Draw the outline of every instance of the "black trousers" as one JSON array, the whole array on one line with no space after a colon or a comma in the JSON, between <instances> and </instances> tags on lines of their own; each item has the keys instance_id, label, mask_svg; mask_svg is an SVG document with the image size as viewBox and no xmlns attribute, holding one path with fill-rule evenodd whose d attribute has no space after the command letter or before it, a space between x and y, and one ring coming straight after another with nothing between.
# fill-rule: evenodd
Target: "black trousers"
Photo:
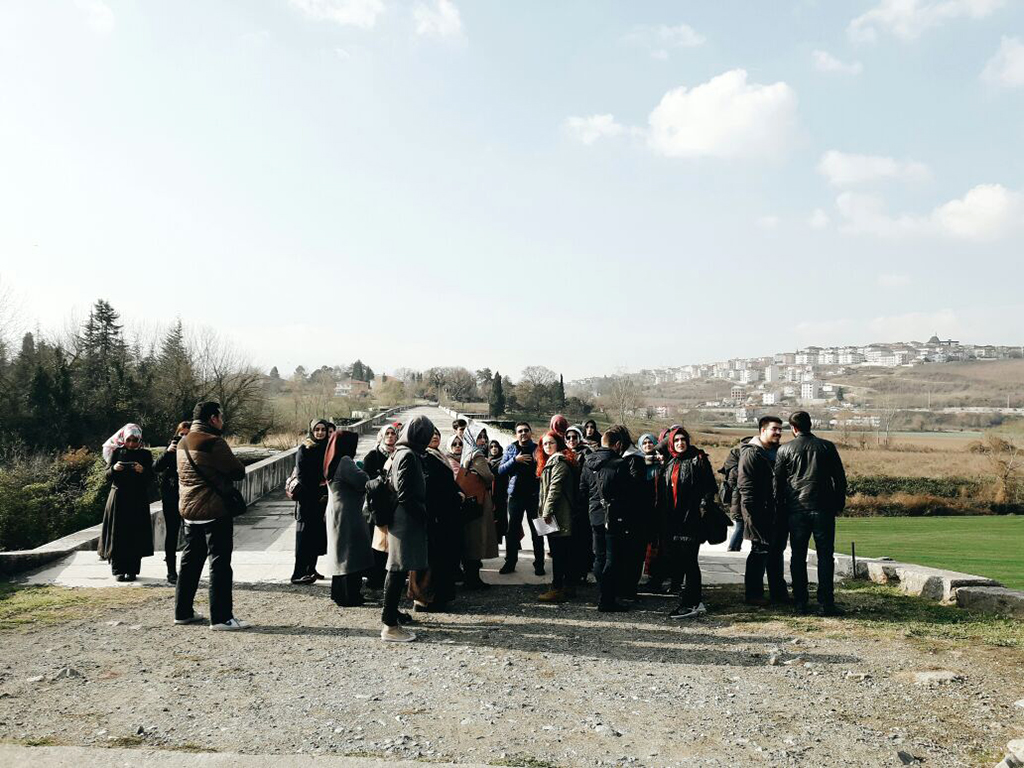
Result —
<instances>
[{"instance_id":1,"label":"black trousers","mask_svg":"<svg viewBox=\"0 0 1024 768\"><path fill-rule=\"evenodd\" d=\"M604 525L593 526L594 573L599 585L599 606L609 606L616 603L616 596L620 582L619 570L623 539L621 534L608 533Z\"/></svg>"},{"instance_id":2,"label":"black trousers","mask_svg":"<svg viewBox=\"0 0 1024 768\"><path fill-rule=\"evenodd\" d=\"M352 605L358 603L361 597L362 578L362 574L347 574L345 575L333 575L331 581L331 599L336 603L340 605Z\"/></svg>"},{"instance_id":3,"label":"black trousers","mask_svg":"<svg viewBox=\"0 0 1024 768\"><path fill-rule=\"evenodd\" d=\"M594 561L593 546L593 537L587 509L574 511L572 522L572 531L569 544L567 582L573 586L585 583L587 575L592 569Z\"/></svg>"},{"instance_id":4,"label":"black trousers","mask_svg":"<svg viewBox=\"0 0 1024 768\"><path fill-rule=\"evenodd\" d=\"M818 585L817 590L817 602L825 607L834 604L834 556L835 516L830 512L792 512L788 516L791 539L791 574L794 602L805 604L808 600L807 554L810 537L814 538L817 556Z\"/></svg>"},{"instance_id":5,"label":"black trousers","mask_svg":"<svg viewBox=\"0 0 1024 768\"><path fill-rule=\"evenodd\" d=\"M570 585L569 579L571 551L571 533L570 536L549 536L548 540L552 561L552 587L557 590Z\"/></svg>"},{"instance_id":6,"label":"black trousers","mask_svg":"<svg viewBox=\"0 0 1024 768\"><path fill-rule=\"evenodd\" d=\"M699 563L699 556L700 542L693 540L672 540L669 546L670 565L672 572L672 583L680 583L680 604L689 607L697 607L702 601L702 574Z\"/></svg>"},{"instance_id":7,"label":"black trousers","mask_svg":"<svg viewBox=\"0 0 1024 768\"><path fill-rule=\"evenodd\" d=\"M520 548L519 534L520 524L526 528L532 540L535 565L544 565L544 538L537 534L531 522L537 515L538 498L534 497L522 498L514 495L509 497L508 504L509 523L506 538L506 561L514 563L518 562L518 555Z\"/></svg>"},{"instance_id":8,"label":"black trousers","mask_svg":"<svg viewBox=\"0 0 1024 768\"><path fill-rule=\"evenodd\" d=\"M637 594L637 589L639 582L642 577L649 537L645 531L633 531L623 537L623 562L620 571L621 582L620 587L620 596L628 598L635 598Z\"/></svg>"},{"instance_id":9,"label":"black trousers","mask_svg":"<svg viewBox=\"0 0 1024 768\"><path fill-rule=\"evenodd\" d=\"M382 623L390 627L398 625L399 606L402 596L405 592L407 574L403 571L388 571L385 577L382 613Z\"/></svg>"},{"instance_id":10,"label":"black trousers","mask_svg":"<svg viewBox=\"0 0 1024 768\"><path fill-rule=\"evenodd\" d=\"M137 576L141 569L141 557L131 555L127 556L115 554L112 555L110 562L112 574L116 576L121 574L128 575Z\"/></svg>"},{"instance_id":11,"label":"black trousers","mask_svg":"<svg viewBox=\"0 0 1024 768\"><path fill-rule=\"evenodd\" d=\"M179 511L179 494L175 492L165 492L161 493L162 509L165 525L165 536L164 541L165 559L168 565L172 567L176 565L178 539L182 521Z\"/></svg>"},{"instance_id":12,"label":"black trousers","mask_svg":"<svg viewBox=\"0 0 1024 768\"><path fill-rule=\"evenodd\" d=\"M233 549L233 519L227 515L205 524L190 524L186 522L184 526L185 545L182 552L180 572L176 587L175 619L187 619L194 615L194 599L205 562L209 557L209 600L211 624L225 623L233 618L231 557Z\"/></svg>"},{"instance_id":13,"label":"black trousers","mask_svg":"<svg viewBox=\"0 0 1024 768\"><path fill-rule=\"evenodd\" d=\"M745 583L745 598L750 599L758 599L764 596L764 581L766 573L769 586L769 594L772 600L783 601L787 596L787 589L784 577L784 553L786 546L787 532L776 533L770 544L751 541L751 550L746 560L744 583Z\"/></svg>"}]
</instances>

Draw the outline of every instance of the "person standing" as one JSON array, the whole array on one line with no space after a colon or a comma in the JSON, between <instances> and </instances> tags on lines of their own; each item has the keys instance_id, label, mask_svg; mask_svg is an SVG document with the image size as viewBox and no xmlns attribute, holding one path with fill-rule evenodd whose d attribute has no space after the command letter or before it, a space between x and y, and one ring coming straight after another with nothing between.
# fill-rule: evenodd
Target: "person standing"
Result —
<instances>
[{"instance_id":1,"label":"person standing","mask_svg":"<svg viewBox=\"0 0 1024 768\"><path fill-rule=\"evenodd\" d=\"M330 435L325 452L323 472L327 480L328 496L326 511L327 546L325 571L331 578L331 598L338 606L351 607L363 605L365 601L361 593L362 575L374 565L370 537L363 513L363 506L369 475L356 464L354 457L358 446L359 435L353 431L339 430Z\"/></svg>"},{"instance_id":2,"label":"person standing","mask_svg":"<svg viewBox=\"0 0 1024 768\"><path fill-rule=\"evenodd\" d=\"M381 639L385 641L398 642L409 642L417 639L415 634L401 626L402 619L411 620L407 613L404 618L398 608L406 583L406 574L411 571L422 571L428 569L426 483L423 468L424 456L434 434L434 425L426 416L418 415L413 417L405 427L397 443L396 451L390 462L391 482L396 493L397 503L392 523L387 530L387 543L388 557L383 599Z\"/></svg>"},{"instance_id":3,"label":"person standing","mask_svg":"<svg viewBox=\"0 0 1024 768\"><path fill-rule=\"evenodd\" d=\"M164 548L167 571L167 583L174 585L177 581L177 548L181 525L181 518L178 509L179 503L176 448L181 438L189 432L190 421L182 421L177 427L175 434L165 451L154 464L154 471L159 473L159 484L165 528Z\"/></svg>"},{"instance_id":4,"label":"person standing","mask_svg":"<svg viewBox=\"0 0 1024 768\"><path fill-rule=\"evenodd\" d=\"M214 400L196 404L189 434L183 437L178 446L179 508L184 524L185 541L176 591L175 624L189 624L204 621L194 610L194 600L205 561L209 558L209 590L210 624L212 630L239 630L247 628L248 624L234 617L232 587L233 519L222 496L232 487L232 482L245 479L245 469L222 436L225 424L220 404Z\"/></svg>"},{"instance_id":5,"label":"person standing","mask_svg":"<svg viewBox=\"0 0 1024 768\"><path fill-rule=\"evenodd\" d=\"M572 534L572 519L577 488L574 482L575 473L572 468L575 458L567 446L561 434L552 429L543 438L537 452L537 470L539 477L539 494L538 517L549 525L555 524L558 528L547 535L552 561L552 581L550 589L538 597L541 602L559 603L575 596L575 587L568 583L568 571L571 553L569 548Z\"/></svg>"},{"instance_id":6,"label":"person standing","mask_svg":"<svg viewBox=\"0 0 1024 768\"><path fill-rule=\"evenodd\" d=\"M308 435L296 451L296 468L299 484L299 490L296 508L295 558L291 584L310 585L323 576L316 570L317 558L327 552L327 536L325 518L328 494L327 481L324 476L324 460L328 434L328 422L324 419L318 419L310 422Z\"/></svg>"},{"instance_id":7,"label":"person standing","mask_svg":"<svg viewBox=\"0 0 1024 768\"><path fill-rule=\"evenodd\" d=\"M383 425L378 432L377 445L365 455L363 461L363 468L371 480L385 475L385 464L393 456L401 426L396 423ZM374 562L367 576L367 586L372 589L379 589L383 588L386 570L387 552L373 548L372 553ZM372 526L367 519L367 529L372 534Z\"/></svg>"},{"instance_id":8,"label":"person standing","mask_svg":"<svg viewBox=\"0 0 1024 768\"><path fill-rule=\"evenodd\" d=\"M593 451L583 440L583 429L574 425L567 428L564 436L567 448L573 452L576 460L572 465L576 490L572 526L572 532L569 545L569 558L567 582L570 587L577 587L586 583L588 573L592 570L594 561L593 536L590 524L589 507L589 499L580 484L584 462Z\"/></svg>"},{"instance_id":9,"label":"person standing","mask_svg":"<svg viewBox=\"0 0 1024 768\"><path fill-rule=\"evenodd\" d=\"M534 552L534 573L539 576L545 575L543 538L538 536L531 522L537 513L539 486L535 465L536 444L532 439L532 430L528 422L518 422L515 426L516 439L507 446L502 461L499 466L499 473L509 477L508 498L509 525L506 535L506 559L498 573L509 574L516 570L520 548L519 531L524 524L529 528Z\"/></svg>"},{"instance_id":10,"label":"person standing","mask_svg":"<svg viewBox=\"0 0 1024 768\"><path fill-rule=\"evenodd\" d=\"M733 522L733 529L727 544L727 550L735 552L741 551L745 528L740 501L740 497L737 489L739 457L742 447L751 441L752 435L742 438L740 445L731 449L719 472L723 476L721 496L722 502L729 507L729 514Z\"/></svg>"},{"instance_id":11,"label":"person standing","mask_svg":"<svg viewBox=\"0 0 1024 768\"><path fill-rule=\"evenodd\" d=\"M764 605L764 579L767 572L771 602L779 604L790 603L784 578L783 558L788 534L784 510L777 509L773 475L775 462L781 439L781 418L774 416L764 416L759 421L759 434L740 447L736 489L745 529L744 537L751 542L751 550L746 560L745 577L745 599L748 604Z\"/></svg>"},{"instance_id":12,"label":"person standing","mask_svg":"<svg viewBox=\"0 0 1024 768\"><path fill-rule=\"evenodd\" d=\"M473 513L465 518L463 528L462 564L464 576L463 588L467 590L481 590L491 587L479 577L483 560L497 558L499 551L492 490L494 478L485 454L488 442L487 434L483 427L476 433L473 427L467 427L464 434L460 469L456 478L459 488L466 498L476 501L476 506L470 505Z\"/></svg>"},{"instance_id":13,"label":"person standing","mask_svg":"<svg viewBox=\"0 0 1024 768\"><path fill-rule=\"evenodd\" d=\"M634 442L627 428L621 433L628 444L623 454L623 459L626 463L632 479L633 493L631 504L631 522L630 529L623 542L623 552L619 598L634 603L638 600L637 590L644 568L650 529L654 519L654 500L648 496L648 485L646 481L647 463L644 455Z\"/></svg>"},{"instance_id":14,"label":"person standing","mask_svg":"<svg viewBox=\"0 0 1024 768\"><path fill-rule=\"evenodd\" d=\"M105 477L111 485L104 511L98 547L99 558L110 561L112 573L118 582L135 581L141 567L141 558L154 555L152 523L149 508L149 487L154 477L152 453L142 446L142 430L137 424L127 424L103 444L103 455L107 463Z\"/></svg>"},{"instance_id":15,"label":"person standing","mask_svg":"<svg viewBox=\"0 0 1024 768\"><path fill-rule=\"evenodd\" d=\"M583 426L583 438L586 443L591 449L596 451L602 447L602 436L597 426L596 421L592 419L588 419Z\"/></svg>"},{"instance_id":16,"label":"person standing","mask_svg":"<svg viewBox=\"0 0 1024 768\"><path fill-rule=\"evenodd\" d=\"M660 499L664 524L662 540L668 549L668 561L673 570L672 584L680 584L679 604L669 615L674 618L691 618L707 613L702 598L702 575L699 563L699 548L704 539L701 524L703 509L713 503L718 490L710 462L706 454L692 445L689 432L679 427L667 436L671 458L662 471Z\"/></svg>"},{"instance_id":17,"label":"person standing","mask_svg":"<svg viewBox=\"0 0 1024 768\"><path fill-rule=\"evenodd\" d=\"M505 537L508 531L508 488L509 476L501 475L498 470L505 450L497 440L491 439L488 444L488 463L494 480L492 487L492 497L495 507L495 513L496 533L499 541Z\"/></svg>"},{"instance_id":18,"label":"person standing","mask_svg":"<svg viewBox=\"0 0 1024 768\"><path fill-rule=\"evenodd\" d=\"M456 594L455 586L461 552L463 525L461 509L462 498L449 460L440 450L441 433L435 428L422 461L426 487L428 558L429 567L427 573L414 573L415 583L410 586L410 592L416 600L415 611L445 612Z\"/></svg>"},{"instance_id":19,"label":"person standing","mask_svg":"<svg viewBox=\"0 0 1024 768\"><path fill-rule=\"evenodd\" d=\"M786 515L791 538L791 575L795 608L800 613L808 613L807 549L812 534L815 542L818 574L817 601L824 616L837 616L846 613L834 601L834 555L835 517L845 509L847 479L841 458L834 444L813 434L810 414L802 410L790 415L789 422L794 439L779 448L774 467L775 492L777 508Z\"/></svg>"},{"instance_id":20,"label":"person standing","mask_svg":"<svg viewBox=\"0 0 1024 768\"><path fill-rule=\"evenodd\" d=\"M585 461L581 477L581 489L586 495L593 537L594 572L599 588L598 610L602 612L621 612L629 609L617 601L616 596L621 579L619 575L622 543L629 530L629 505L633 498L633 484L628 467L621 457L628 443L622 435L625 427L613 424L602 436L602 447L590 454Z\"/></svg>"},{"instance_id":21,"label":"person standing","mask_svg":"<svg viewBox=\"0 0 1024 768\"><path fill-rule=\"evenodd\" d=\"M658 512L657 497L658 479L663 463L662 455L657 451L657 437L650 433L645 433L639 437L640 454L643 460L642 475L638 482L637 503L640 519L644 521L639 542L639 569L641 578L646 567L648 580L644 586L647 590L656 586L657 569L656 563L661 527Z\"/></svg>"}]
</instances>

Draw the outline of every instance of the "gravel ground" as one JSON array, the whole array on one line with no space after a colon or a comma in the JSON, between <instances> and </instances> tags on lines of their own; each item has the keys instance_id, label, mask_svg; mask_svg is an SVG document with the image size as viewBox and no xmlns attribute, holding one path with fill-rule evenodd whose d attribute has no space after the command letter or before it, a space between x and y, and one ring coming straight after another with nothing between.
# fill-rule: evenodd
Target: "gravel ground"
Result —
<instances>
[{"instance_id":1,"label":"gravel ground","mask_svg":"<svg viewBox=\"0 0 1024 768\"><path fill-rule=\"evenodd\" d=\"M668 619L669 599L650 598L629 614L600 614L586 604L537 605L537 587L501 587L461 598L458 612L419 618L420 641L410 644L383 644L379 639L379 608L336 609L320 591L268 586L236 590L236 614L259 625L244 633L211 633L205 626L172 626L172 590L154 587L129 607L99 606L56 623L0 630L0 730L3 740L34 744L102 745L251 753L326 753L530 766L609 766L733 765L748 759L759 765L992 765L1000 759L1002 746L1024 728L1024 709L1013 704L1024 696L1024 655L1013 649L857 635L839 620L817 619L827 631L803 632L785 622L739 623L713 615L686 624ZM708 591L709 607L733 594L724 587Z\"/></svg>"}]
</instances>

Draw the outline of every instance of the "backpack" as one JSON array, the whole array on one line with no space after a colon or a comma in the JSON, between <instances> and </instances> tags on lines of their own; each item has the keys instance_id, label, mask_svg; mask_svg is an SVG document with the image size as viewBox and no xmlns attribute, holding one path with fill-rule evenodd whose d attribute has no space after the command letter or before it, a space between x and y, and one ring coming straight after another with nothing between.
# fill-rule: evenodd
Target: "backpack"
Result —
<instances>
[{"instance_id":1,"label":"backpack","mask_svg":"<svg viewBox=\"0 0 1024 768\"><path fill-rule=\"evenodd\" d=\"M301 487L298 475L298 470L296 466L292 471L285 483L285 494L288 499L293 501L297 500L301 492Z\"/></svg>"},{"instance_id":2,"label":"backpack","mask_svg":"<svg viewBox=\"0 0 1024 768\"><path fill-rule=\"evenodd\" d=\"M391 482L391 473L390 468L386 475L374 478L366 483L366 506L369 513L369 520L372 525L379 527L387 527L393 524L395 514L398 504L397 494Z\"/></svg>"}]
</instances>

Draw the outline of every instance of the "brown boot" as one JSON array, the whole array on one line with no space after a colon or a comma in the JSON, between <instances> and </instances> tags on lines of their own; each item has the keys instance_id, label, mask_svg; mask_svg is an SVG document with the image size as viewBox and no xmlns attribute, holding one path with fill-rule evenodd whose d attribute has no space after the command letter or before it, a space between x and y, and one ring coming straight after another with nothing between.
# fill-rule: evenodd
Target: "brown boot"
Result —
<instances>
[{"instance_id":1,"label":"brown boot","mask_svg":"<svg viewBox=\"0 0 1024 768\"><path fill-rule=\"evenodd\" d=\"M566 598L563 590L553 588L548 591L540 595L538 599L540 602L551 603L557 603L564 602Z\"/></svg>"}]
</instances>

